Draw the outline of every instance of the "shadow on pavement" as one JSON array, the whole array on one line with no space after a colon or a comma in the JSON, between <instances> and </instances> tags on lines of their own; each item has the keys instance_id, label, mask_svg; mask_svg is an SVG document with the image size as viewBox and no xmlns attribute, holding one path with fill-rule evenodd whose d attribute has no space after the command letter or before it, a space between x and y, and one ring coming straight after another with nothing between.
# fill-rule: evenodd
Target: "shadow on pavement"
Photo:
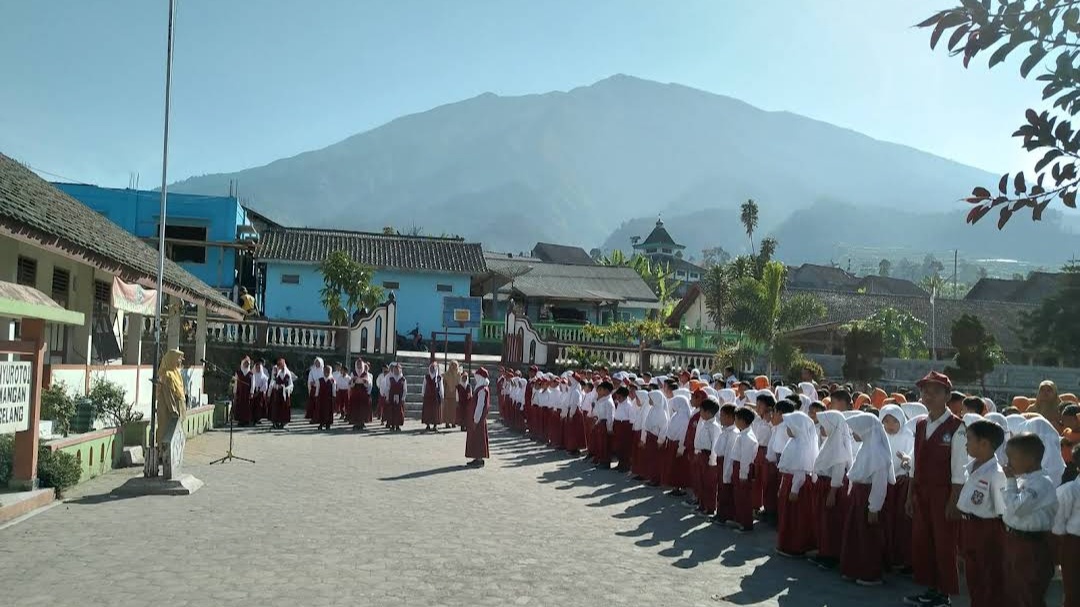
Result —
<instances>
[{"instance_id":1,"label":"shadow on pavement","mask_svg":"<svg viewBox=\"0 0 1080 607\"><path fill-rule=\"evenodd\" d=\"M392 477L379 478L378 481L390 481L413 480L441 474L474 469L464 464L448 466L426 470L418 471Z\"/></svg>"}]
</instances>

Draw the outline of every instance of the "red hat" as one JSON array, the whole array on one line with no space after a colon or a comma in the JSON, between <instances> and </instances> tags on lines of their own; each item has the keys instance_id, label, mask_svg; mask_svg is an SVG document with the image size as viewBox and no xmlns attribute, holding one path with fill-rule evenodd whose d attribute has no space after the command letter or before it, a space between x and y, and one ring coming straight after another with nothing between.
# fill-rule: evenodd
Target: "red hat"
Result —
<instances>
[{"instance_id":1,"label":"red hat","mask_svg":"<svg viewBox=\"0 0 1080 607\"><path fill-rule=\"evenodd\" d=\"M529 367L529 371L532 372L539 372L539 370L538 366L534 365L533 365Z\"/></svg>"},{"instance_id":2,"label":"red hat","mask_svg":"<svg viewBox=\"0 0 1080 607\"><path fill-rule=\"evenodd\" d=\"M487 369L482 367L475 371L475 374L481 376L487 379L489 375Z\"/></svg>"},{"instance_id":3,"label":"red hat","mask_svg":"<svg viewBox=\"0 0 1080 607\"><path fill-rule=\"evenodd\" d=\"M917 387L921 388L928 384L934 383L944 386L946 389L951 391L953 389L953 385L949 377L942 373L935 371L930 371L927 375L916 383Z\"/></svg>"}]
</instances>

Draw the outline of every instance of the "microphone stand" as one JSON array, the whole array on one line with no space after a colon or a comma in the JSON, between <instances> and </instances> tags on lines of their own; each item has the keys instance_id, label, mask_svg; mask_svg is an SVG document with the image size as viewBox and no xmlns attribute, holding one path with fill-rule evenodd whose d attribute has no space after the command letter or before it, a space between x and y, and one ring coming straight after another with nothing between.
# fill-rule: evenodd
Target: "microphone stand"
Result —
<instances>
[{"instance_id":1,"label":"microphone stand","mask_svg":"<svg viewBox=\"0 0 1080 607\"><path fill-rule=\"evenodd\" d=\"M232 413L232 400L230 399L227 404L226 413L229 424L229 438L228 447L225 455L219 459L211 461L210 465L232 461L234 459L254 464L255 460L238 456L233 453L234 435L234 419ZM220 375L228 378L231 374L225 371L216 365L204 359L200 362L202 362L206 370L212 373Z\"/></svg>"}]
</instances>

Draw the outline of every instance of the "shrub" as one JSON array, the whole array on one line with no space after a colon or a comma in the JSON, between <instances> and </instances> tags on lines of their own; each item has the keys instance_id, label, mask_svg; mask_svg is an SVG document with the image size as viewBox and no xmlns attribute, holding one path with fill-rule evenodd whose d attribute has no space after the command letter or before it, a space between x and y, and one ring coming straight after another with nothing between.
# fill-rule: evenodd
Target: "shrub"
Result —
<instances>
[{"instance_id":1,"label":"shrub","mask_svg":"<svg viewBox=\"0 0 1080 607\"><path fill-rule=\"evenodd\" d=\"M66 437L71 430L71 422L76 412L76 401L68 391L67 386L63 381L55 381L41 393L41 419L52 420L55 426L54 430Z\"/></svg>"},{"instance_id":2,"label":"shrub","mask_svg":"<svg viewBox=\"0 0 1080 607\"><path fill-rule=\"evenodd\" d=\"M590 369L597 369L603 367L609 367L611 364L606 357L598 353L588 351L578 346L570 346L566 352L566 358L570 361L577 361L569 363L567 368Z\"/></svg>"},{"instance_id":3,"label":"shrub","mask_svg":"<svg viewBox=\"0 0 1080 607\"><path fill-rule=\"evenodd\" d=\"M6 487L13 471L14 455L14 434L0 435L0 487Z\"/></svg>"},{"instance_id":4,"label":"shrub","mask_svg":"<svg viewBox=\"0 0 1080 607\"><path fill-rule=\"evenodd\" d=\"M811 359L799 356L789 368L785 376L785 381L792 385L797 384L802 381L802 372L805 370L809 371L815 381L821 381L825 376L824 370L820 364Z\"/></svg>"},{"instance_id":5,"label":"shrub","mask_svg":"<svg viewBox=\"0 0 1080 607\"><path fill-rule=\"evenodd\" d=\"M144 414L135 410L133 404L127 401L126 392L119 384L105 379L97 378L94 382L88 397L94 405L95 417L101 419L115 427L119 428L129 422L142 420Z\"/></svg>"},{"instance_id":6,"label":"shrub","mask_svg":"<svg viewBox=\"0 0 1080 607\"><path fill-rule=\"evenodd\" d=\"M38 468L37 473L39 482L42 487L53 487L58 497L63 497L64 492L78 483L81 477L81 466L76 457L68 453L60 451L54 452L45 446L39 447Z\"/></svg>"}]
</instances>

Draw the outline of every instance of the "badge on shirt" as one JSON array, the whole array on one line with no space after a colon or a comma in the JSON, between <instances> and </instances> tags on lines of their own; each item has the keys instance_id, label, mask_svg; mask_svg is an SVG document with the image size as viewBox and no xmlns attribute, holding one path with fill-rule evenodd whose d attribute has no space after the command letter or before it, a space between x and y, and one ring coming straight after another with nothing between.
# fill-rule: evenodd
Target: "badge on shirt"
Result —
<instances>
[{"instance_id":1,"label":"badge on shirt","mask_svg":"<svg viewBox=\"0 0 1080 607\"><path fill-rule=\"evenodd\" d=\"M977 490L972 493L971 501L975 505L980 505L984 502L986 494L981 491Z\"/></svg>"},{"instance_id":2,"label":"badge on shirt","mask_svg":"<svg viewBox=\"0 0 1080 607\"><path fill-rule=\"evenodd\" d=\"M951 433L944 433L942 437L942 443L943 445L947 445L951 444L953 436L953 434Z\"/></svg>"}]
</instances>

